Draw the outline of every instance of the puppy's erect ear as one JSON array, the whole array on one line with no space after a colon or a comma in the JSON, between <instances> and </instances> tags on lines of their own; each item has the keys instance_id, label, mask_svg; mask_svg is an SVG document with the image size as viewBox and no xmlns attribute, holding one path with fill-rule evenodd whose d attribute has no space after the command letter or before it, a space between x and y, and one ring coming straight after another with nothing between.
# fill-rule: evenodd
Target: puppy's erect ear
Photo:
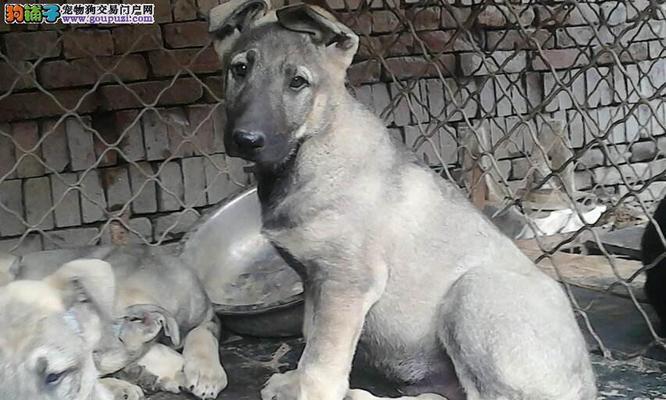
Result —
<instances>
[{"instance_id":1,"label":"puppy's erect ear","mask_svg":"<svg viewBox=\"0 0 666 400\"><path fill-rule=\"evenodd\" d=\"M91 345L95 345L100 339L101 333L101 324L103 320L108 320L112 315L115 296L115 280L111 265L105 261L94 259L80 259L64 264L54 273L44 279L45 283L59 291L66 310L65 316L75 330L79 331Z\"/></svg>"},{"instance_id":2,"label":"puppy's erect ear","mask_svg":"<svg viewBox=\"0 0 666 400\"><path fill-rule=\"evenodd\" d=\"M233 44L243 32L255 25L263 17L265 17L270 7L270 0L231 0L210 10L209 17L209 32L215 35L214 47L217 53L223 60Z\"/></svg>"},{"instance_id":3,"label":"puppy's erect ear","mask_svg":"<svg viewBox=\"0 0 666 400\"><path fill-rule=\"evenodd\" d=\"M168 337L174 347L178 348L181 344L180 333L177 321L169 312L160 306L148 304L139 304L127 307L125 311L125 325L121 330L120 336L127 334L136 335L141 335L143 343L147 343L153 341L161 331Z\"/></svg>"},{"instance_id":4,"label":"puppy's erect ear","mask_svg":"<svg viewBox=\"0 0 666 400\"><path fill-rule=\"evenodd\" d=\"M306 4L296 4L298 5L289 6L276 10L276 14L278 23L287 29L311 35L312 39L315 44L325 46L334 54L334 58L339 60L345 69L350 65L359 45L359 38L351 29L336 19L332 14L320 7Z\"/></svg>"}]
</instances>

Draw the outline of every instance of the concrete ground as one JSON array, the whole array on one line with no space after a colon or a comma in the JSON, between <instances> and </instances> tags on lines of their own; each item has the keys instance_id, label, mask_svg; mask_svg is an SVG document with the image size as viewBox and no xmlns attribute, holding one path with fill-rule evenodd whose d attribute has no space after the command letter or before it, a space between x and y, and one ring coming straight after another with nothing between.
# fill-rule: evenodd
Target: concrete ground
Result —
<instances>
[{"instance_id":1,"label":"concrete ground","mask_svg":"<svg viewBox=\"0 0 666 400\"><path fill-rule=\"evenodd\" d=\"M254 339L233 337L222 344L221 351L223 363L229 376L229 387L219 395L218 400L259 400L259 389L272 373L294 368L304 345L302 339L295 338L286 340ZM635 357L627 361L607 360L602 357L592 337L588 335L593 355L593 363L597 373L600 399L666 400L666 352L660 349L653 348L640 357ZM630 300L615 296L605 295L583 289L573 289L582 307L592 301L594 305L587 312L590 322L607 347L617 355L642 351L650 344L651 338L646 324ZM396 395L393 387L382 379L357 369L352 376L352 386L368 389L379 395ZM163 393L150 395L149 400L183 400L194 398L187 395L178 395Z\"/></svg>"}]
</instances>

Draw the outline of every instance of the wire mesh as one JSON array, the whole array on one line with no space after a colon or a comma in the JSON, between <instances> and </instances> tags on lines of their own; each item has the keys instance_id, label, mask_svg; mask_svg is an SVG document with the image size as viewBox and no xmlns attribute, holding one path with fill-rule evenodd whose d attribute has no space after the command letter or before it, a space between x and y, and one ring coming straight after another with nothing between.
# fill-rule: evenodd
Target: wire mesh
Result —
<instances>
[{"instance_id":1,"label":"wire mesh","mask_svg":"<svg viewBox=\"0 0 666 400\"><path fill-rule=\"evenodd\" d=\"M666 6L660 1L570 1L548 0L498 1L329 0L324 4L361 36L361 46L348 75L356 96L383 118L391 133L415 150L424 161L445 178L458 182L471 198L547 272L564 282L576 311L603 355L613 355L587 314L611 293L631 299L654 341L630 355L642 354L663 343L644 303L642 266L603 244L605 232L646 224L666 190L666 91ZM224 154L223 82L204 17L219 0L155 0L155 25L0 25L0 221L0 248L20 254L37 250L105 243L167 244L180 238L203 212L253 184L247 165ZM594 287L601 294L583 299L576 295L575 287Z\"/></svg>"}]
</instances>

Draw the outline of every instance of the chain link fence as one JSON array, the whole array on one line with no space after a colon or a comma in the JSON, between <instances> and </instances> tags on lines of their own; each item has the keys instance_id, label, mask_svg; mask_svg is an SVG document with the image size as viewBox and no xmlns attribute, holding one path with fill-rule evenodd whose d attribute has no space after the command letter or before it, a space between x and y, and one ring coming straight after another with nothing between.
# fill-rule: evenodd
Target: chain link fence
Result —
<instances>
[{"instance_id":1,"label":"chain link fence","mask_svg":"<svg viewBox=\"0 0 666 400\"><path fill-rule=\"evenodd\" d=\"M666 25L666 7L661 0L575 1L545 0L495 1L329 0L324 4L361 36L361 47L348 76L357 97L384 119L391 135L396 135L445 178L457 181L470 197L548 273L564 282L576 310L602 355L615 357L590 316L595 307L604 309L611 293L630 300L651 339L639 348L625 349L624 356L647 353L656 345L663 346L642 292L643 276L636 255L608 244L607 233L645 225L658 201L666 195ZM205 15L219 0L156 0L154 25L1 24L0 34L0 249L22 254L40 250L102 243L163 245L178 240L205 211L253 184L247 164L224 156L223 81L207 30ZM597 292L580 292L580 286Z\"/></svg>"}]
</instances>

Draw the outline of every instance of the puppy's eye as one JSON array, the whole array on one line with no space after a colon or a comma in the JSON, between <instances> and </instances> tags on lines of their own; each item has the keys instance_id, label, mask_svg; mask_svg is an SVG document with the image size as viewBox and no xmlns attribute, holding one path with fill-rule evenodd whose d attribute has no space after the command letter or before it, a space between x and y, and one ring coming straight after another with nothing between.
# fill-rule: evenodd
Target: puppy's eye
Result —
<instances>
[{"instance_id":1,"label":"puppy's eye","mask_svg":"<svg viewBox=\"0 0 666 400\"><path fill-rule=\"evenodd\" d=\"M57 385L61 382L63 377L66 375L67 371L60 371L62 372L53 373L49 373L45 376L44 381L47 387L48 386L53 386Z\"/></svg>"},{"instance_id":2,"label":"puppy's eye","mask_svg":"<svg viewBox=\"0 0 666 400\"><path fill-rule=\"evenodd\" d=\"M301 89L309 84L309 83L306 79L301 76L294 76L290 81L289 86L293 89Z\"/></svg>"},{"instance_id":3,"label":"puppy's eye","mask_svg":"<svg viewBox=\"0 0 666 400\"><path fill-rule=\"evenodd\" d=\"M231 70L233 76L237 78L242 78L246 76L248 71L248 66L246 63L242 62L236 62L230 66L230 70Z\"/></svg>"}]
</instances>

